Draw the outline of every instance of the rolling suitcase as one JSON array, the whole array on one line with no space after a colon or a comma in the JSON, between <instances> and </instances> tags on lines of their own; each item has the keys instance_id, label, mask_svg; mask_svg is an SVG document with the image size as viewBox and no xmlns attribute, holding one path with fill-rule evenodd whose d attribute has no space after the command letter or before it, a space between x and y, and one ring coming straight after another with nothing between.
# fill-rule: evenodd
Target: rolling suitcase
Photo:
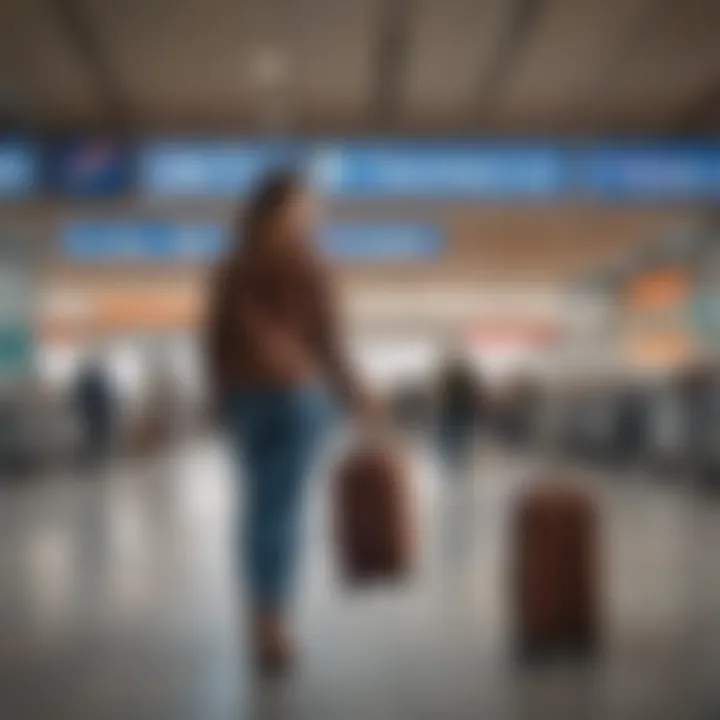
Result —
<instances>
[{"instance_id":1,"label":"rolling suitcase","mask_svg":"<svg viewBox=\"0 0 720 720\"><path fill-rule=\"evenodd\" d=\"M339 564L345 581L354 584L376 580L401 580L412 570L414 555L414 535L412 501L408 480L409 475L403 456L389 447L365 445L355 449L341 463L335 478L334 497L334 525Z\"/></svg>"},{"instance_id":2,"label":"rolling suitcase","mask_svg":"<svg viewBox=\"0 0 720 720\"><path fill-rule=\"evenodd\" d=\"M570 485L551 483L534 488L521 497L516 510L514 534L514 589L517 651L522 659L531 660L557 655L586 656L593 654L599 643L598 530L598 512L591 496Z\"/></svg>"}]
</instances>

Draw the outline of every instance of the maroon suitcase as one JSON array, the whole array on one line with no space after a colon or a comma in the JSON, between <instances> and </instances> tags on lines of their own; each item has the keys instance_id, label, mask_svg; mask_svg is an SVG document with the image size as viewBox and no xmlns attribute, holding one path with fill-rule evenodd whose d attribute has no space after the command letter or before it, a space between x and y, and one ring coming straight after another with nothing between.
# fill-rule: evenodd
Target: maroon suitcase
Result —
<instances>
[{"instance_id":1,"label":"maroon suitcase","mask_svg":"<svg viewBox=\"0 0 720 720\"><path fill-rule=\"evenodd\" d=\"M565 483L547 483L532 489L520 498L516 511L514 535L514 588L518 650L522 658L532 659L557 654L589 655L596 649L600 638L598 567L598 512L592 497L578 488Z\"/></svg>"},{"instance_id":2,"label":"maroon suitcase","mask_svg":"<svg viewBox=\"0 0 720 720\"><path fill-rule=\"evenodd\" d=\"M412 503L407 466L402 456L391 448L368 445L354 449L342 462L335 477L334 510L335 535L340 568L345 579L352 583L373 580L391 580L404 578L412 570L414 555L414 535Z\"/></svg>"}]
</instances>

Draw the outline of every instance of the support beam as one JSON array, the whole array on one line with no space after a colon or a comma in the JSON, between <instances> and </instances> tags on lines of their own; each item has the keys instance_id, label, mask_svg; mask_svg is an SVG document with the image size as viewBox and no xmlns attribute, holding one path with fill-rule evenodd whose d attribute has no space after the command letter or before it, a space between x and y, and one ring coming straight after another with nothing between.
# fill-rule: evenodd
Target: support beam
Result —
<instances>
[{"instance_id":1,"label":"support beam","mask_svg":"<svg viewBox=\"0 0 720 720\"><path fill-rule=\"evenodd\" d=\"M112 126L126 128L130 125L132 115L129 102L121 88L121 84L109 60L105 49L91 21L79 6L78 0L45 0L46 6L86 69L98 96L105 107Z\"/></svg>"},{"instance_id":2,"label":"support beam","mask_svg":"<svg viewBox=\"0 0 720 720\"><path fill-rule=\"evenodd\" d=\"M373 124L385 129L392 123L396 116L403 83L414 0L385 0L383 6L383 14L381 19L380 34L376 55L377 59L375 70L375 84L371 110L371 120Z\"/></svg>"},{"instance_id":3,"label":"support beam","mask_svg":"<svg viewBox=\"0 0 720 720\"><path fill-rule=\"evenodd\" d=\"M495 51L488 64L483 70L483 78L477 94L477 107L480 113L491 112L502 91L507 85L521 58L536 26L543 8L543 0L512 0L508 5L508 18Z\"/></svg>"},{"instance_id":4,"label":"support beam","mask_svg":"<svg viewBox=\"0 0 720 720\"><path fill-rule=\"evenodd\" d=\"M632 69L634 60L647 44L647 38L667 21L677 3L676 0L627 0L634 6L632 14L614 39L611 46L606 50L597 65L587 68L586 73L585 85L581 93L580 102L595 108L598 116L602 116L603 109L601 101L605 93L623 79L628 68ZM603 130L613 130L606 126Z\"/></svg>"}]
</instances>

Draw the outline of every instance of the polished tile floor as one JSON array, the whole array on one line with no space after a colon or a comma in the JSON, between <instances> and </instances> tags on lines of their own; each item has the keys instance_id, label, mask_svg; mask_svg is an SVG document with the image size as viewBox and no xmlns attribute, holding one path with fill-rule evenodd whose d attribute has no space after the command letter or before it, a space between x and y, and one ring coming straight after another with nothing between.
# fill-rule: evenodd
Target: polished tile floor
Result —
<instances>
[{"instance_id":1,"label":"polished tile floor","mask_svg":"<svg viewBox=\"0 0 720 720\"><path fill-rule=\"evenodd\" d=\"M595 666L528 669L517 667L510 654L506 589L508 558L507 512L521 488L537 473L535 463L486 447L479 455L472 481L442 482L431 459L419 448L414 455L416 497L422 532L421 559L413 581L402 587L347 591L335 576L329 530L325 473L320 470L309 500L308 539L295 622L303 654L296 674L279 684L254 682L244 657L242 591L236 587L232 549L235 496L232 472L218 443L203 441L159 459L117 466L96 477L70 476L4 484L0 489L0 717L4 720L146 720L257 718L373 720L496 718L720 718L720 655L717 642L720 620L720 506L694 496L681 482L658 481L638 474L582 475L597 495L603 517L605 650Z\"/></svg>"}]
</instances>

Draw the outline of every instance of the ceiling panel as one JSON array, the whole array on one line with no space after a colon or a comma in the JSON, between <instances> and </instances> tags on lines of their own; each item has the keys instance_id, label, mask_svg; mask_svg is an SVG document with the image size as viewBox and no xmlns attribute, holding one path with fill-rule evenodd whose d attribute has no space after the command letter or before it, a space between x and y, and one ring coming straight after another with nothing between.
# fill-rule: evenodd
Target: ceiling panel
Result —
<instances>
[{"instance_id":1,"label":"ceiling panel","mask_svg":"<svg viewBox=\"0 0 720 720\"><path fill-rule=\"evenodd\" d=\"M414 10L410 15L411 31L408 45L405 76L406 81L400 104L404 115L418 123L452 123L473 114L481 83L501 40L511 4L502 0L416 0Z\"/></svg>"},{"instance_id":2,"label":"ceiling panel","mask_svg":"<svg viewBox=\"0 0 720 720\"><path fill-rule=\"evenodd\" d=\"M293 102L301 122L327 124L324 118L329 118L333 121L356 123L363 127L371 111L375 79L375 65L383 13L383 0L356 0L341 2L335 0L287 0L288 12L284 15L287 41L292 69Z\"/></svg>"},{"instance_id":3,"label":"ceiling panel","mask_svg":"<svg viewBox=\"0 0 720 720\"><path fill-rule=\"evenodd\" d=\"M290 129L332 132L390 131L544 133L666 132L676 129L716 129L720 118L720 0L366 0L31 0L0 0L0 121L6 105L22 106L21 114L35 124L108 128L122 104L139 131L243 131L270 129L269 121ZM392 82L383 82L386 20L394 2L404 14L404 29L398 37ZM63 7L76 8L97 52L75 38ZM397 98L383 97L389 86Z\"/></svg>"},{"instance_id":4,"label":"ceiling panel","mask_svg":"<svg viewBox=\"0 0 720 720\"><path fill-rule=\"evenodd\" d=\"M232 127L235 121L242 127L264 117L265 105L278 106L288 125L310 118L353 117L365 115L372 88L374 47L379 1L340 3L333 0L172 0L81 0L85 12L92 17L110 57L135 104L135 112L140 122Z\"/></svg>"},{"instance_id":5,"label":"ceiling panel","mask_svg":"<svg viewBox=\"0 0 720 720\"><path fill-rule=\"evenodd\" d=\"M249 58L261 36L262 22L258 9L261 3L244 0L77 0L97 31L121 89L130 100L132 113L139 122L181 123L188 119L198 123L213 122L220 117L228 121L246 117L252 109L248 70Z\"/></svg>"},{"instance_id":6,"label":"ceiling panel","mask_svg":"<svg viewBox=\"0 0 720 720\"><path fill-rule=\"evenodd\" d=\"M563 128L574 126L578 112L584 116L583 105L590 109L595 119L603 113L602 98L595 95L599 84L612 69L612 60L647 13L649 0L545 0L540 2L535 27L528 32L525 44L515 49L516 58L506 77L506 86L497 94L497 106L485 110L494 113L500 124L543 128L555 126Z\"/></svg>"},{"instance_id":7,"label":"ceiling panel","mask_svg":"<svg viewBox=\"0 0 720 720\"><path fill-rule=\"evenodd\" d=\"M606 78L603 96L610 108L636 107L645 109L644 121L662 132L677 130L687 113L692 113L696 104L714 88L720 88L720 2L716 0L687 0L687 2L670 4L664 12L645 28L641 41L632 46L612 78Z\"/></svg>"},{"instance_id":8,"label":"ceiling panel","mask_svg":"<svg viewBox=\"0 0 720 720\"><path fill-rule=\"evenodd\" d=\"M53 14L48 12L48 5L41 0L1 0L0 5L0 102L5 106L10 105L10 113L20 120L41 126L72 123L82 124L100 121L103 117L103 106L93 86L93 81L75 47L57 23Z\"/></svg>"},{"instance_id":9,"label":"ceiling panel","mask_svg":"<svg viewBox=\"0 0 720 720\"><path fill-rule=\"evenodd\" d=\"M515 71L501 95L496 113L499 123L506 126L526 126L530 128L583 131L587 133L621 131L667 131L672 118L720 73L720 46L717 42L720 6L717 0L692 0L682 3L664 0L548 0L538 26L524 49L520 51Z\"/></svg>"}]
</instances>

